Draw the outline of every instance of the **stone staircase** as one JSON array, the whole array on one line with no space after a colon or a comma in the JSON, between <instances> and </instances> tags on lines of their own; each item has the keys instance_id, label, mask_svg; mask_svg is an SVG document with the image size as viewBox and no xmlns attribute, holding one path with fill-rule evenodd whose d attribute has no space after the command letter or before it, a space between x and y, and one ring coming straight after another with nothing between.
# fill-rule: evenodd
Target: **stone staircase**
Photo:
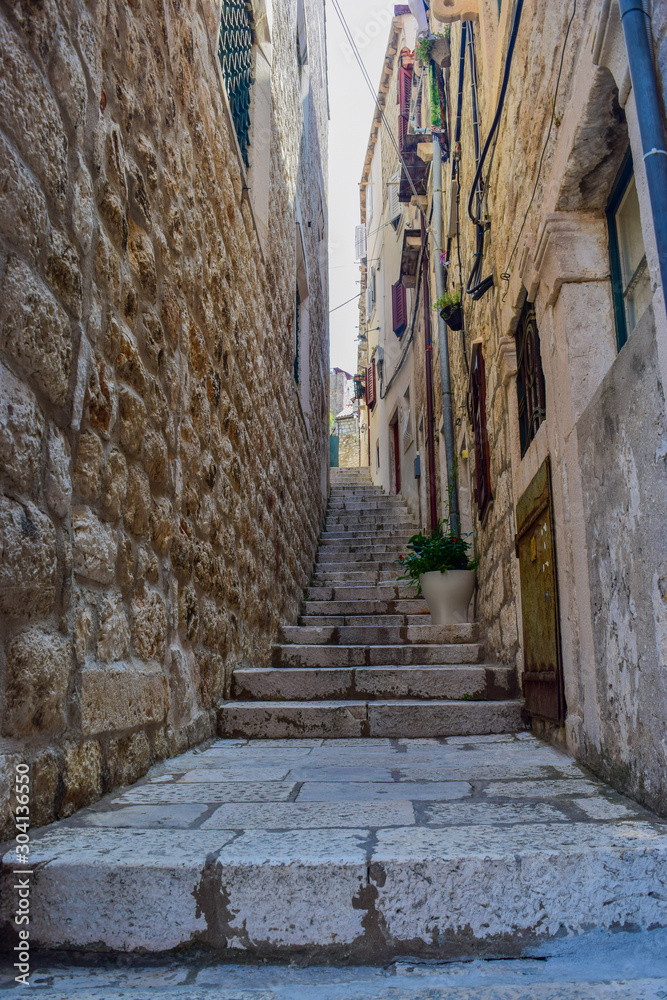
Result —
<instances>
[{"instance_id":1,"label":"stone staircase","mask_svg":"<svg viewBox=\"0 0 667 1000\"><path fill-rule=\"evenodd\" d=\"M326 521L313 575L297 626L284 626L270 666L239 669L234 674L233 699L218 710L218 734L223 737L276 739L305 737L350 738L360 737L419 738L515 732L524 728L513 668L485 662L478 625L432 626L425 601L399 580L398 556L417 527L402 497L386 495L372 483L368 469L333 471Z\"/></svg>"}]
</instances>

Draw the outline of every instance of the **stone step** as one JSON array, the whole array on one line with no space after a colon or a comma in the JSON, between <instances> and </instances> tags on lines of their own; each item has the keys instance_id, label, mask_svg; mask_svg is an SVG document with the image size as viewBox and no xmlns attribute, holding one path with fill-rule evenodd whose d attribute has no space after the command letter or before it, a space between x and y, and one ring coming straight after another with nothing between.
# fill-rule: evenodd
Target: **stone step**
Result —
<instances>
[{"instance_id":1,"label":"stone step","mask_svg":"<svg viewBox=\"0 0 667 1000\"><path fill-rule=\"evenodd\" d=\"M404 583L397 584L396 582L386 581L375 586L356 585L352 584L315 586L311 584L306 590L306 600L321 601L327 601L340 600L345 601L368 600L378 600L382 602L399 599L404 600L416 599L416 587L411 587Z\"/></svg>"},{"instance_id":2,"label":"stone step","mask_svg":"<svg viewBox=\"0 0 667 1000\"><path fill-rule=\"evenodd\" d=\"M430 614L379 614L375 613L366 615L360 614L336 615L302 614L297 624L298 626L322 628L332 626L338 629L344 626L359 627L373 627L402 629L411 626L423 626L431 624Z\"/></svg>"},{"instance_id":3,"label":"stone step","mask_svg":"<svg viewBox=\"0 0 667 1000\"><path fill-rule=\"evenodd\" d=\"M421 613L426 620L425 625L429 620L428 607L424 599L413 597L412 599L380 600L326 600L304 601L302 605L302 612L304 616L333 614L337 616L360 615L380 615L393 614L414 616Z\"/></svg>"},{"instance_id":4,"label":"stone step","mask_svg":"<svg viewBox=\"0 0 667 1000\"><path fill-rule=\"evenodd\" d=\"M339 585L347 583L357 583L367 585L378 584L385 582L395 582L398 578L400 572L396 569L392 570L368 571L357 571L352 569L347 571L327 572L318 572L311 578L311 586Z\"/></svg>"},{"instance_id":5,"label":"stone step","mask_svg":"<svg viewBox=\"0 0 667 1000\"><path fill-rule=\"evenodd\" d=\"M284 626L279 630L282 643L302 645L342 645L346 646L359 645L363 646L388 645L392 646L403 643L407 645L475 643L479 639L479 627L477 622L453 625L444 625L422 624L404 627L398 626L361 625L323 626L308 625Z\"/></svg>"},{"instance_id":6,"label":"stone step","mask_svg":"<svg viewBox=\"0 0 667 1000\"><path fill-rule=\"evenodd\" d=\"M234 701L223 704L217 711L218 736L226 738L249 739L338 738L439 738L451 736L515 733L526 729L519 701L479 701L405 700L346 701Z\"/></svg>"},{"instance_id":7,"label":"stone step","mask_svg":"<svg viewBox=\"0 0 667 1000\"><path fill-rule=\"evenodd\" d=\"M483 661L483 647L480 643L454 642L445 644L429 644L367 645L275 644L272 648L272 667L280 667L381 666L476 664Z\"/></svg>"},{"instance_id":8,"label":"stone step","mask_svg":"<svg viewBox=\"0 0 667 1000\"><path fill-rule=\"evenodd\" d=\"M595 778L571 758L524 732L501 736L462 735L445 739L289 740L220 741L155 765L139 783L112 793L68 819L30 832L30 948L78 951L68 961L79 963L66 988L59 990L49 971L62 975L68 957L36 952L31 986L49 997L95 1000L121 999L233 1000L297 1000L436 1000L655 1000L664 993L667 856L667 825ZM464 717L497 712L497 725L517 724L515 704L463 702L415 703L422 723L427 712ZM0 918L9 954L15 943L16 857L8 845L0 890ZM237 719L222 712L221 725L252 728L253 712L266 712L276 730L315 724L293 710L279 723L287 705L245 704ZM358 700L350 729L383 725L395 703ZM279 976L301 974L289 963L328 964L303 983L277 981ZM351 704L328 703L328 724L344 723ZM374 962L364 983L358 983L351 963ZM589 984L571 985L591 954ZM450 978L440 984L431 981L435 958ZM635 982L637 953L652 984ZM32 992L7 986L6 996L28 997ZM621 980L617 988L598 990L594 983ZM337 986L318 991L334 974ZM605 955L596 951L605 932ZM554 968L543 957L559 955ZM653 939L641 947L642 931ZM494 956L513 961L481 961Z\"/></svg>"},{"instance_id":9,"label":"stone step","mask_svg":"<svg viewBox=\"0 0 667 1000\"><path fill-rule=\"evenodd\" d=\"M369 531L363 530L355 531L350 528L337 528L333 530L324 529L320 537L322 543L329 541L338 543L345 542L350 544L371 543L375 541L406 541L415 534L416 530L415 526L411 526L397 530Z\"/></svg>"},{"instance_id":10,"label":"stone step","mask_svg":"<svg viewBox=\"0 0 667 1000\"><path fill-rule=\"evenodd\" d=\"M325 520L326 530L334 530L339 527L345 526L349 529L369 530L387 530L398 529L403 530L412 529L414 533L417 530L413 523L401 512L396 512L361 513L357 514L349 512L328 514Z\"/></svg>"},{"instance_id":11,"label":"stone step","mask_svg":"<svg viewBox=\"0 0 667 1000\"><path fill-rule=\"evenodd\" d=\"M501 700L513 697L516 692L515 669L506 666L461 664L449 666L361 667L299 668L241 668L236 670L233 677L233 697L240 700L279 701L288 700L395 699L485 700Z\"/></svg>"},{"instance_id":12,"label":"stone step","mask_svg":"<svg viewBox=\"0 0 667 1000\"><path fill-rule=\"evenodd\" d=\"M344 554L357 552L364 553L395 551L399 552L404 551L409 537L406 532L406 538L397 535L366 537L355 541L352 537L322 539L319 550L320 555L337 553Z\"/></svg>"},{"instance_id":13,"label":"stone step","mask_svg":"<svg viewBox=\"0 0 667 1000\"><path fill-rule=\"evenodd\" d=\"M382 511L399 512L409 516L409 509L405 503L397 503L392 497L384 497L379 499L339 500L330 500L327 506L327 513L332 514L340 512L365 512L369 513L377 511Z\"/></svg>"},{"instance_id":14,"label":"stone step","mask_svg":"<svg viewBox=\"0 0 667 1000\"><path fill-rule=\"evenodd\" d=\"M315 573L328 573L342 571L349 571L356 568L362 571L401 570L399 563L398 556L393 557L391 553L388 558L380 560L373 558L373 554L366 556L362 554L351 556L343 560L334 558L330 559L318 557L315 566Z\"/></svg>"}]
</instances>

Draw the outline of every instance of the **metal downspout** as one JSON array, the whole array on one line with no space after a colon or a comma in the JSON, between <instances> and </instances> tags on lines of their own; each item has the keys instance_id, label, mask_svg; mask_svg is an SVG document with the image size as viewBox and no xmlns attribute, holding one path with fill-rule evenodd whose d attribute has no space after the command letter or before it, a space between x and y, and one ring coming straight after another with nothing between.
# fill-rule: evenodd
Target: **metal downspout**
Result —
<instances>
[{"instance_id":1,"label":"metal downspout","mask_svg":"<svg viewBox=\"0 0 667 1000\"><path fill-rule=\"evenodd\" d=\"M667 293L667 151L659 98L653 49L650 14L639 0L619 0L619 4L638 122L657 247L659 268L664 300Z\"/></svg>"},{"instance_id":2,"label":"metal downspout","mask_svg":"<svg viewBox=\"0 0 667 1000\"><path fill-rule=\"evenodd\" d=\"M440 372L442 393L443 427L444 432L450 507L449 514L451 528L457 536L460 532L460 518L456 477L456 454L453 418L453 396L451 386L448 331L447 326L442 316L438 315L438 332ZM432 136L433 154L432 169L433 187L433 221L432 225L436 292L437 299L445 294L444 272L440 260L442 249L443 212L442 171L442 152L439 135L435 132Z\"/></svg>"},{"instance_id":3,"label":"metal downspout","mask_svg":"<svg viewBox=\"0 0 667 1000\"><path fill-rule=\"evenodd\" d=\"M432 353L430 312L431 306L430 299L428 273L428 254L425 246L427 238L423 211L421 215L422 262L425 356L426 397L427 409L427 440L428 462L429 494L430 528L433 532L438 524L435 473L435 445L434 422L432 369Z\"/></svg>"}]
</instances>

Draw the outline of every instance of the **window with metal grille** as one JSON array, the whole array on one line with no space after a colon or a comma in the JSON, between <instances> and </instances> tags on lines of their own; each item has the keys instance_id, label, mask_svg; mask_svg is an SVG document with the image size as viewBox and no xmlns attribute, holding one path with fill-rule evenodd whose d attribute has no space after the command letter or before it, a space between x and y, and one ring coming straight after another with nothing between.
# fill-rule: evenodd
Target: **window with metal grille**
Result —
<instances>
[{"instance_id":1,"label":"window with metal grille","mask_svg":"<svg viewBox=\"0 0 667 1000\"><path fill-rule=\"evenodd\" d=\"M523 308L516 334L517 370L517 388L521 451L521 457L524 456L539 427L546 415L546 402L545 383L541 359L540 340L533 303L526 302Z\"/></svg>"},{"instance_id":2,"label":"window with metal grille","mask_svg":"<svg viewBox=\"0 0 667 1000\"><path fill-rule=\"evenodd\" d=\"M253 37L250 5L243 0L222 0L221 22L218 49L218 55L227 92L236 133L244 162L248 166L248 152L250 125L250 106L252 82L252 51Z\"/></svg>"},{"instance_id":3,"label":"window with metal grille","mask_svg":"<svg viewBox=\"0 0 667 1000\"><path fill-rule=\"evenodd\" d=\"M492 499L492 495L490 483L490 454L486 421L486 399L485 370L481 346L478 342L473 347L471 367L471 414L474 435L475 455L475 476L476 482L474 495L480 518L483 517Z\"/></svg>"}]
</instances>

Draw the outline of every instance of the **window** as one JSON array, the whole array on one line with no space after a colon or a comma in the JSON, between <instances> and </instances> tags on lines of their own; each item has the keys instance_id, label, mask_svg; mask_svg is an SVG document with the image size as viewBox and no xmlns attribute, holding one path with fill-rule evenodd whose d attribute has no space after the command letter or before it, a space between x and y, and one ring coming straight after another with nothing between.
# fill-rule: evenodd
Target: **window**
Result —
<instances>
[{"instance_id":1,"label":"window","mask_svg":"<svg viewBox=\"0 0 667 1000\"><path fill-rule=\"evenodd\" d=\"M389 221L396 231L398 228L402 217L401 203L399 199L399 191L401 171L400 168L394 172L387 185L387 198L389 217Z\"/></svg>"},{"instance_id":2,"label":"window","mask_svg":"<svg viewBox=\"0 0 667 1000\"><path fill-rule=\"evenodd\" d=\"M373 185L369 182L366 187L366 224L367 230L370 229L373 215Z\"/></svg>"},{"instance_id":3,"label":"window","mask_svg":"<svg viewBox=\"0 0 667 1000\"><path fill-rule=\"evenodd\" d=\"M392 307L393 329L396 334L400 339L407 325L407 313L406 290L401 279L392 285Z\"/></svg>"},{"instance_id":4,"label":"window","mask_svg":"<svg viewBox=\"0 0 667 1000\"><path fill-rule=\"evenodd\" d=\"M306 27L304 4L303 0L297 0L297 23L296 38L297 60L300 73L302 72L308 60L307 40Z\"/></svg>"},{"instance_id":5,"label":"window","mask_svg":"<svg viewBox=\"0 0 667 1000\"><path fill-rule=\"evenodd\" d=\"M526 302L523 308L516 334L517 370L517 389L520 433L521 455L522 459L546 415L546 402L545 383L541 359L540 340L536 319L534 304Z\"/></svg>"},{"instance_id":6,"label":"window","mask_svg":"<svg viewBox=\"0 0 667 1000\"><path fill-rule=\"evenodd\" d=\"M365 369L365 398L366 404L369 409L373 408L376 402L376 364L374 359L370 366Z\"/></svg>"},{"instance_id":7,"label":"window","mask_svg":"<svg viewBox=\"0 0 667 1000\"><path fill-rule=\"evenodd\" d=\"M642 234L639 204L631 157L628 153L614 187L607 210L611 272L618 350L624 345L652 298L650 282Z\"/></svg>"},{"instance_id":8,"label":"window","mask_svg":"<svg viewBox=\"0 0 667 1000\"><path fill-rule=\"evenodd\" d=\"M485 373L483 357L480 343L475 343L473 347L473 352L471 366L471 415L473 428L475 448L475 471L476 485L474 494L480 517L482 519L492 499L490 484L490 461L489 446L486 422Z\"/></svg>"},{"instance_id":9,"label":"window","mask_svg":"<svg viewBox=\"0 0 667 1000\"><path fill-rule=\"evenodd\" d=\"M250 126L250 112L252 80L252 56L253 36L251 20L245 0L222 0L221 21L218 48L218 55L226 88L237 138L244 162L248 166L248 153Z\"/></svg>"},{"instance_id":10,"label":"window","mask_svg":"<svg viewBox=\"0 0 667 1000\"><path fill-rule=\"evenodd\" d=\"M409 129L409 119L411 99L412 83L412 69L407 67L401 66L398 73L398 83L397 102L399 105L399 150L403 153L407 136Z\"/></svg>"},{"instance_id":11,"label":"window","mask_svg":"<svg viewBox=\"0 0 667 1000\"><path fill-rule=\"evenodd\" d=\"M376 295L375 280L375 270L372 266L368 274L368 282L366 292L366 321L370 322L373 313L375 308Z\"/></svg>"}]
</instances>

